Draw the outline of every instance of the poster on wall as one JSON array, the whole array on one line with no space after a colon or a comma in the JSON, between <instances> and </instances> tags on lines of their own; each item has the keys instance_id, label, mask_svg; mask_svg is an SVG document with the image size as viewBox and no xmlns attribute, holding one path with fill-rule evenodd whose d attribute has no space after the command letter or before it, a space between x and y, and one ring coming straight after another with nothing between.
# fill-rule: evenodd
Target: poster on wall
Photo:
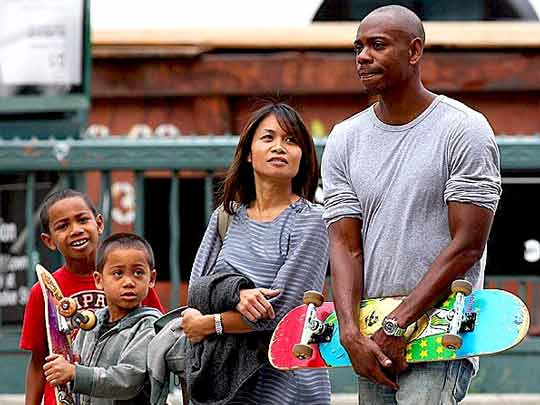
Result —
<instances>
[{"instance_id":1,"label":"poster on wall","mask_svg":"<svg viewBox=\"0 0 540 405\"><path fill-rule=\"evenodd\" d=\"M28 256L14 253L12 247L17 242L19 235L17 224L6 219L0 216L0 314L2 324L17 322L21 322L24 311L24 307L28 301L29 291L26 280L26 273L28 265Z\"/></svg>"},{"instance_id":2,"label":"poster on wall","mask_svg":"<svg viewBox=\"0 0 540 405\"><path fill-rule=\"evenodd\" d=\"M0 0L0 86L46 85L63 85L67 86L80 85L82 81L83 15L84 0Z\"/></svg>"}]
</instances>

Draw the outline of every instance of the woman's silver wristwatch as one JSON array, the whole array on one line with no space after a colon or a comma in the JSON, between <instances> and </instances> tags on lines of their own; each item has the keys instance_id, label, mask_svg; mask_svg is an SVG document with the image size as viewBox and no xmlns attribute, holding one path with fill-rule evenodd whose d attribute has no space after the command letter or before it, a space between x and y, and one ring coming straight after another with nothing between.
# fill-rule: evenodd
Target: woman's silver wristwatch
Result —
<instances>
[{"instance_id":1,"label":"woman's silver wristwatch","mask_svg":"<svg viewBox=\"0 0 540 405\"><path fill-rule=\"evenodd\" d=\"M215 330L216 334L218 335L222 335L223 333L223 327L222 323L221 314L214 314Z\"/></svg>"}]
</instances>

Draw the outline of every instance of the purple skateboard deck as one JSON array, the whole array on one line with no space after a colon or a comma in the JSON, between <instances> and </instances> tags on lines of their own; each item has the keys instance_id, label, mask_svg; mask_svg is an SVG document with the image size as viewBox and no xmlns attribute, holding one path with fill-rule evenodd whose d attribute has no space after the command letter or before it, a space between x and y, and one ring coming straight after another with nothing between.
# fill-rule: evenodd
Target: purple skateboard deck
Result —
<instances>
[{"instance_id":1,"label":"purple skateboard deck","mask_svg":"<svg viewBox=\"0 0 540 405\"><path fill-rule=\"evenodd\" d=\"M71 329L68 327L66 319L59 314L58 309L58 305L63 295L55 280L52 276L45 268L38 264L36 267L36 271L38 279L43 295L45 307L45 315L47 339L49 352L62 355L71 362L75 362L75 356L72 350L71 339ZM66 384L53 387L55 390L56 400L58 405L74 405L79 403L77 397L73 395Z\"/></svg>"}]
</instances>

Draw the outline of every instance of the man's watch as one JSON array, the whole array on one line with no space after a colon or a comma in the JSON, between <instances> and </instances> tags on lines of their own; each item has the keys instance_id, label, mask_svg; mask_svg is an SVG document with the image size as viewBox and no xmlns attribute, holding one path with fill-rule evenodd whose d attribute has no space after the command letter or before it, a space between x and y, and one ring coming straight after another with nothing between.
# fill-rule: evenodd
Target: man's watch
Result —
<instances>
[{"instance_id":1,"label":"man's watch","mask_svg":"<svg viewBox=\"0 0 540 405\"><path fill-rule=\"evenodd\" d=\"M386 317L385 317L382 323L382 329L385 334L389 336L395 336L399 337L404 335L406 331L406 328L403 328L399 327L397 320L392 318Z\"/></svg>"}]
</instances>

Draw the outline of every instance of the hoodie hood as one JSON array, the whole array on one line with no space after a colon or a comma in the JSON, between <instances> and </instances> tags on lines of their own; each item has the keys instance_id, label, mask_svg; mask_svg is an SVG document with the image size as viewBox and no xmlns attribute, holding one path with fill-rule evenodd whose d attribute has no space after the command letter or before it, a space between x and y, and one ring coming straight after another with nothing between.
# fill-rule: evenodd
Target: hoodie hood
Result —
<instances>
[{"instance_id":1,"label":"hoodie hood","mask_svg":"<svg viewBox=\"0 0 540 405\"><path fill-rule=\"evenodd\" d=\"M142 319L147 317L152 318L155 320L162 316L162 313L158 310L154 308L148 307L139 307L120 319L113 329L123 329L132 327ZM107 307L106 307L96 311L96 315L99 324L103 324L105 322L109 319L109 311Z\"/></svg>"}]
</instances>

